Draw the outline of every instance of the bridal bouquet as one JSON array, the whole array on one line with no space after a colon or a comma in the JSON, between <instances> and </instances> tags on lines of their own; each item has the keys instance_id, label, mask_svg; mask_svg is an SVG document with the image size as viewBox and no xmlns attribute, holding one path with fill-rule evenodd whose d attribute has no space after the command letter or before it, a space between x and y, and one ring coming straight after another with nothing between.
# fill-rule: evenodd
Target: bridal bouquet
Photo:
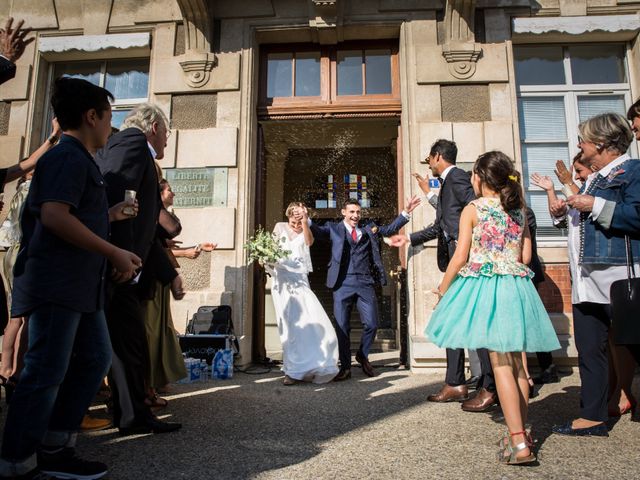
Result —
<instances>
[{"instance_id":1,"label":"bridal bouquet","mask_svg":"<svg viewBox=\"0 0 640 480\"><path fill-rule=\"evenodd\" d=\"M267 265L272 265L279 260L288 256L291 252L284 249L278 238L271 233L266 231L259 227L255 233L247 242L244 246L248 253L249 263L256 261L262 266Z\"/></svg>"}]
</instances>

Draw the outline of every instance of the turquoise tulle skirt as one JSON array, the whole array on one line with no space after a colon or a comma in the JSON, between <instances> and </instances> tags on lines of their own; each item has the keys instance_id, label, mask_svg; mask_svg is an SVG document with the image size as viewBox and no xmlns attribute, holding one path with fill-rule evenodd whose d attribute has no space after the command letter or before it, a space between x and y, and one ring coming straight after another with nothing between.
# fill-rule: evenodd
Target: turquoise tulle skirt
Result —
<instances>
[{"instance_id":1,"label":"turquoise tulle skirt","mask_svg":"<svg viewBox=\"0 0 640 480\"><path fill-rule=\"evenodd\" d=\"M476 349L483 348L500 352L543 352L552 351L560 348L557 336L544 306L529 277L506 275L481 276L456 277L434 311L425 332L426 336L439 347Z\"/></svg>"}]
</instances>

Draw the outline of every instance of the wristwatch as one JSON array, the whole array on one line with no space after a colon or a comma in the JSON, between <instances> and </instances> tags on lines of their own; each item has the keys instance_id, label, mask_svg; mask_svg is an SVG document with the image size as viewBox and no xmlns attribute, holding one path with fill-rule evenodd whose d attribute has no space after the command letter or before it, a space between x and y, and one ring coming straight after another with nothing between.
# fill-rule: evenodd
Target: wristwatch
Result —
<instances>
[{"instance_id":1,"label":"wristwatch","mask_svg":"<svg viewBox=\"0 0 640 480\"><path fill-rule=\"evenodd\" d=\"M55 145L58 142L59 138L59 137L53 134L51 134L48 139L48 141L51 145Z\"/></svg>"}]
</instances>

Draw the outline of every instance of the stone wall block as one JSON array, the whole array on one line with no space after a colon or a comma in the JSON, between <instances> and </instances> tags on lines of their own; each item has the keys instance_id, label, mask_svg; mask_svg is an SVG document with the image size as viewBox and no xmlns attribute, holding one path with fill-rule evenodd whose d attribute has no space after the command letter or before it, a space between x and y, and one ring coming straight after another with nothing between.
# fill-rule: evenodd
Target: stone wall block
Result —
<instances>
[{"instance_id":1,"label":"stone wall block","mask_svg":"<svg viewBox=\"0 0 640 480\"><path fill-rule=\"evenodd\" d=\"M419 140L418 161L424 163L432 144L439 139L453 139L454 133L452 124L447 122L429 123L425 122L419 124Z\"/></svg>"},{"instance_id":2,"label":"stone wall block","mask_svg":"<svg viewBox=\"0 0 640 480\"><path fill-rule=\"evenodd\" d=\"M203 86L199 88L193 88L187 85L182 68L178 62L177 57L172 56L168 57L158 55L155 65L153 83L154 93L189 93L231 90L238 90L240 87L240 53L237 52L216 54L216 64L211 72L211 76L208 82ZM173 41L169 50L173 52Z\"/></svg>"},{"instance_id":3,"label":"stone wall block","mask_svg":"<svg viewBox=\"0 0 640 480\"><path fill-rule=\"evenodd\" d=\"M203 208L179 208L174 211L180 219L182 224L189 227L183 229L181 234L177 239L183 241L182 246L191 246L203 242L212 242L218 245L217 249L233 249L236 247L235 242L235 208L208 207Z\"/></svg>"},{"instance_id":4,"label":"stone wall block","mask_svg":"<svg viewBox=\"0 0 640 480\"><path fill-rule=\"evenodd\" d=\"M191 130L181 130L178 137L177 148L177 163L178 168L192 168L218 166L219 167L225 166L232 167L237 165L237 128L231 127L218 127L218 128Z\"/></svg>"},{"instance_id":5,"label":"stone wall block","mask_svg":"<svg viewBox=\"0 0 640 480\"><path fill-rule=\"evenodd\" d=\"M485 151L499 150L508 155L510 158L514 159L514 153L513 124L510 122L493 121L484 123L484 139Z\"/></svg>"},{"instance_id":6,"label":"stone wall block","mask_svg":"<svg viewBox=\"0 0 640 480\"><path fill-rule=\"evenodd\" d=\"M442 54L442 47L435 45L416 45L416 79L418 84L433 84L458 82L477 83L508 82L507 54L505 44L482 44L482 54L477 62L475 73L469 78L462 80L455 77L450 73L448 64Z\"/></svg>"},{"instance_id":7,"label":"stone wall block","mask_svg":"<svg viewBox=\"0 0 640 480\"><path fill-rule=\"evenodd\" d=\"M11 8L7 16L6 12L2 14L3 28L6 16L14 17L14 26L17 19L25 19L25 25L35 30L48 29L58 29L58 24L54 0L13 0L11 3Z\"/></svg>"},{"instance_id":8,"label":"stone wall block","mask_svg":"<svg viewBox=\"0 0 640 480\"><path fill-rule=\"evenodd\" d=\"M458 150L457 162L474 163L478 156L486 151L484 139L484 124L481 122L471 122L467 123L453 123L453 139L456 143Z\"/></svg>"},{"instance_id":9,"label":"stone wall block","mask_svg":"<svg viewBox=\"0 0 640 480\"><path fill-rule=\"evenodd\" d=\"M85 35L102 35L108 33L109 23L113 4L113 0L82 0L83 20L83 31Z\"/></svg>"},{"instance_id":10,"label":"stone wall block","mask_svg":"<svg viewBox=\"0 0 640 480\"><path fill-rule=\"evenodd\" d=\"M583 16L587 14L587 0L559 0L560 12L561 16Z\"/></svg>"},{"instance_id":11,"label":"stone wall block","mask_svg":"<svg viewBox=\"0 0 640 480\"><path fill-rule=\"evenodd\" d=\"M22 157L22 151L24 143L24 136L12 135L10 136L0 136L0 167L8 167L17 163Z\"/></svg>"},{"instance_id":12,"label":"stone wall block","mask_svg":"<svg viewBox=\"0 0 640 480\"><path fill-rule=\"evenodd\" d=\"M416 101L414 103L415 119L419 122L438 122L442 119L442 114L440 94L440 85L415 85L414 89Z\"/></svg>"},{"instance_id":13,"label":"stone wall block","mask_svg":"<svg viewBox=\"0 0 640 480\"><path fill-rule=\"evenodd\" d=\"M29 96L29 90L32 67L31 65L22 65L18 64L16 67L16 74L14 78L6 82L0 86L0 97L3 101L22 100L27 100Z\"/></svg>"}]
</instances>

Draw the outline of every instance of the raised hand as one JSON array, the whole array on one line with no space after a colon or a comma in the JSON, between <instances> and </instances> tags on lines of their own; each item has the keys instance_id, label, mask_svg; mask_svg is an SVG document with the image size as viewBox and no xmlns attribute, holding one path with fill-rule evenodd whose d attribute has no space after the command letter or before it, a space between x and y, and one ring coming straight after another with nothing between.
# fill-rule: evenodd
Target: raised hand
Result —
<instances>
[{"instance_id":1,"label":"raised hand","mask_svg":"<svg viewBox=\"0 0 640 480\"><path fill-rule=\"evenodd\" d=\"M52 128L51 136L60 137L62 133L62 130L60 126L56 117L55 116L52 120L51 124Z\"/></svg>"},{"instance_id":2,"label":"raised hand","mask_svg":"<svg viewBox=\"0 0 640 480\"><path fill-rule=\"evenodd\" d=\"M423 177L419 174L417 173L413 173L412 175L416 180L418 184L419 187L425 195L429 193L431 190L429 184L429 177Z\"/></svg>"},{"instance_id":3,"label":"raised hand","mask_svg":"<svg viewBox=\"0 0 640 480\"><path fill-rule=\"evenodd\" d=\"M14 29L12 28L13 24L13 18L9 16L4 29L0 29L0 54L7 58L10 62L14 63L21 57L27 45L35 40L35 36L25 41L25 37L31 32L29 28L21 30L25 20L20 20Z\"/></svg>"},{"instance_id":4,"label":"raised hand","mask_svg":"<svg viewBox=\"0 0 640 480\"><path fill-rule=\"evenodd\" d=\"M562 160L556 160L556 167L554 172L560 181L563 185L570 184L572 183L572 176L570 172Z\"/></svg>"},{"instance_id":5,"label":"raised hand","mask_svg":"<svg viewBox=\"0 0 640 480\"><path fill-rule=\"evenodd\" d=\"M421 202L421 201L419 197L414 195L414 196L407 198L404 210L406 211L404 212L411 213Z\"/></svg>"},{"instance_id":6,"label":"raised hand","mask_svg":"<svg viewBox=\"0 0 640 480\"><path fill-rule=\"evenodd\" d=\"M530 178L532 183L546 191L554 190L554 185L552 179L548 176L544 176L537 173L533 173Z\"/></svg>"}]
</instances>

